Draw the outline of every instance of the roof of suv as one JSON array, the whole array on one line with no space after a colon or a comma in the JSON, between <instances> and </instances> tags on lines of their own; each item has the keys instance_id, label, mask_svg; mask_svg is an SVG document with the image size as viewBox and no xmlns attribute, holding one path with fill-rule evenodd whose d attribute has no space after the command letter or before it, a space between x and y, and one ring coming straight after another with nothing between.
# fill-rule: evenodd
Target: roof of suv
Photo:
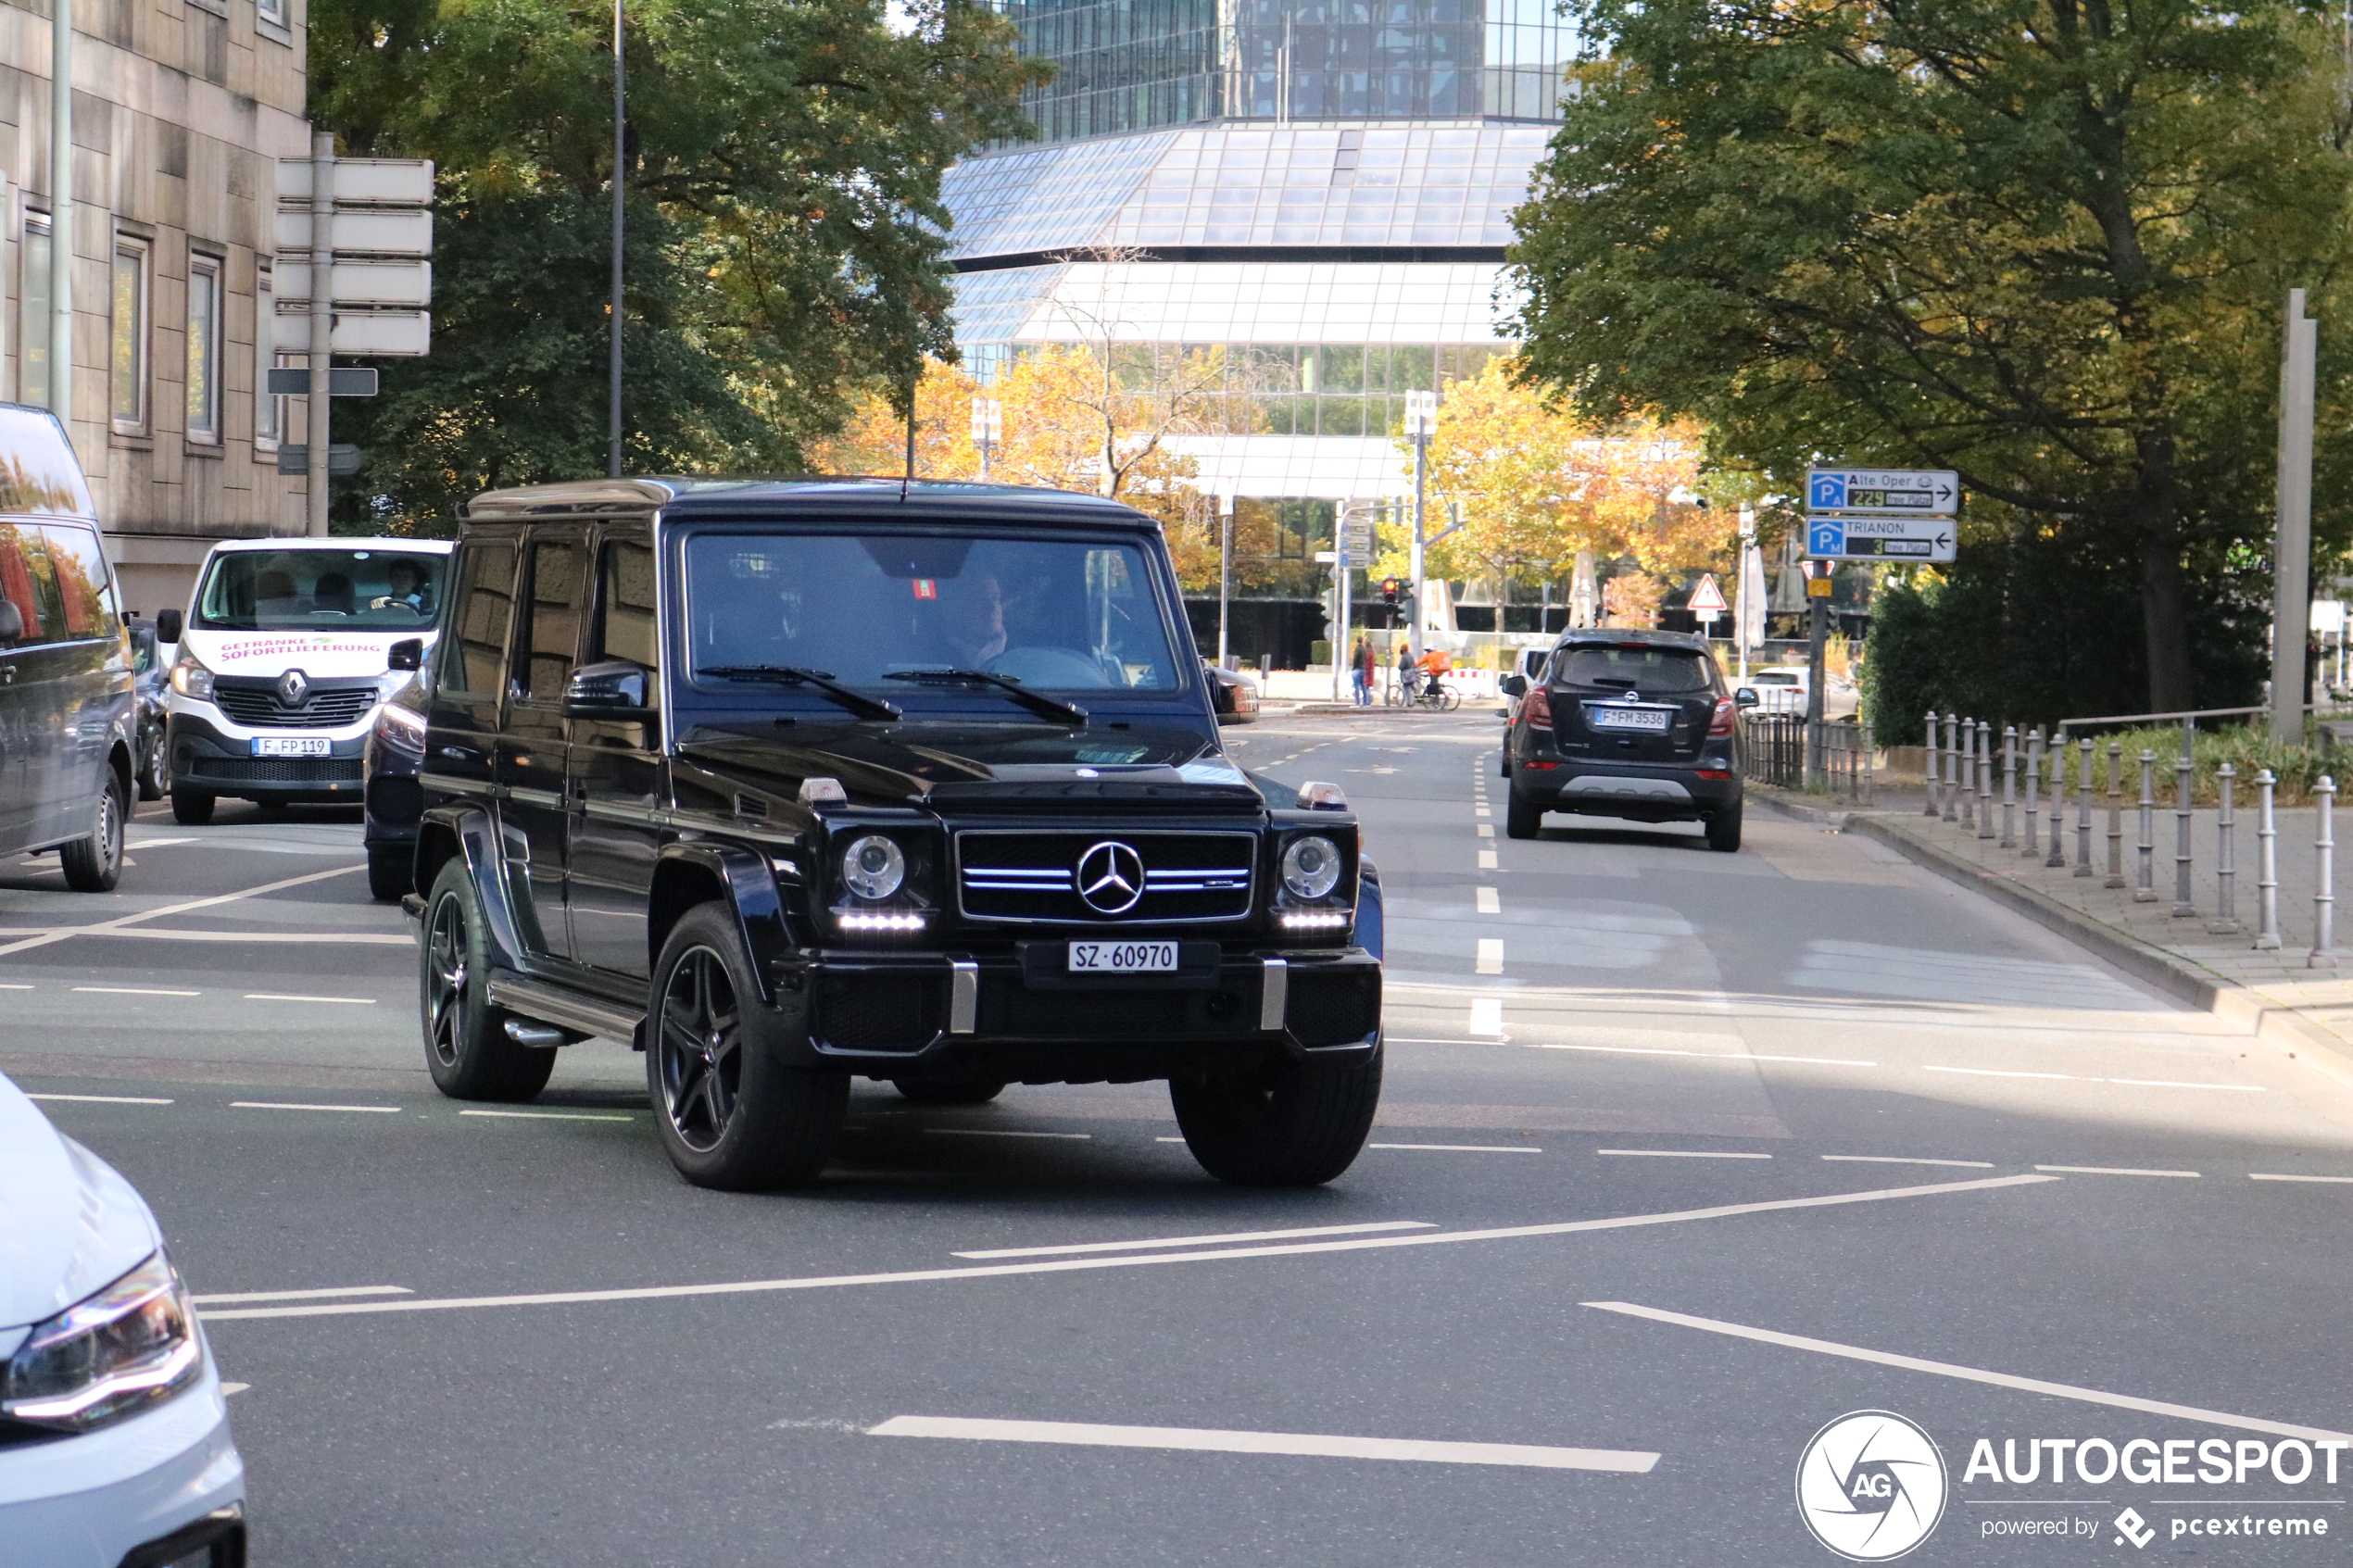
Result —
<instances>
[{"instance_id":1,"label":"roof of suv","mask_svg":"<svg viewBox=\"0 0 2353 1568\"><path fill-rule=\"evenodd\" d=\"M1618 645L1642 644L1699 651L1710 651L1710 642L1697 634L1645 629L1604 628L1578 628L1564 633L1557 646L1565 646L1582 641Z\"/></svg>"},{"instance_id":2,"label":"roof of suv","mask_svg":"<svg viewBox=\"0 0 2353 1568\"><path fill-rule=\"evenodd\" d=\"M460 506L459 518L469 523L522 521L537 518L661 511L667 517L743 518L749 516L851 517L914 521L986 519L1036 525L1160 527L1158 521L1118 502L1092 495L1020 486L932 481L904 483L897 478L799 476L726 479L649 477L585 481L487 492Z\"/></svg>"}]
</instances>

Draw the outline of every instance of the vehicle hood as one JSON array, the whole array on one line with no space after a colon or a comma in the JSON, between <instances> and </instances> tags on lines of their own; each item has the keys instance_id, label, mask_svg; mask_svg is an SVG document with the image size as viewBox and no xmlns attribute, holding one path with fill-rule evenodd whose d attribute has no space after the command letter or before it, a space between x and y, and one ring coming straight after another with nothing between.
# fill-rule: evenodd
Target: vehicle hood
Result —
<instances>
[{"instance_id":1,"label":"vehicle hood","mask_svg":"<svg viewBox=\"0 0 2353 1568\"><path fill-rule=\"evenodd\" d=\"M20 1328L51 1317L128 1272L160 1245L159 1230L145 1202L120 1174L52 1125L39 1109L5 1077L0 1077L0 1332Z\"/></svg>"},{"instance_id":2,"label":"vehicle hood","mask_svg":"<svg viewBox=\"0 0 2353 1568\"><path fill-rule=\"evenodd\" d=\"M429 648L437 634L432 630L315 633L225 632L186 627L177 652L192 655L219 676L274 676L290 668L299 668L311 677L378 676L387 672L387 651L394 643L411 638L422 639Z\"/></svg>"},{"instance_id":3,"label":"vehicle hood","mask_svg":"<svg viewBox=\"0 0 2353 1568\"><path fill-rule=\"evenodd\" d=\"M1200 734L1176 726L1074 732L1059 724L900 721L893 724L799 725L784 734L746 726L705 726L687 732L679 748L686 759L734 781L789 797L808 777L837 777L855 805L927 804L945 810L1097 802L1214 809L1262 810L1265 800L1246 775Z\"/></svg>"}]
</instances>

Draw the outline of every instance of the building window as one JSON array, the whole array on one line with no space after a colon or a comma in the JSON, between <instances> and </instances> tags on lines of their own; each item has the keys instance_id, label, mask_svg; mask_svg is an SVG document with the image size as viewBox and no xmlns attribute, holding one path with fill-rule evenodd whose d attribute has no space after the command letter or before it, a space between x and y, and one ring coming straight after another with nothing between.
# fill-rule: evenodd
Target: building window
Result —
<instances>
[{"instance_id":1,"label":"building window","mask_svg":"<svg viewBox=\"0 0 2353 1568\"><path fill-rule=\"evenodd\" d=\"M283 28L288 25L285 0L257 0L257 16L260 21Z\"/></svg>"},{"instance_id":2,"label":"building window","mask_svg":"<svg viewBox=\"0 0 2353 1568\"><path fill-rule=\"evenodd\" d=\"M223 299L221 257L192 253L188 269L186 330L186 433L189 441L218 445L222 442L220 329Z\"/></svg>"},{"instance_id":3,"label":"building window","mask_svg":"<svg viewBox=\"0 0 2353 1568\"><path fill-rule=\"evenodd\" d=\"M114 246L111 277L111 322L109 361L109 413L114 432L128 435L147 434L149 359L147 337L150 248L145 241L119 236Z\"/></svg>"},{"instance_id":4,"label":"building window","mask_svg":"<svg viewBox=\"0 0 2353 1568\"><path fill-rule=\"evenodd\" d=\"M26 214L20 255L21 267L18 402L30 406L47 407L50 397L49 358L52 329L50 305L51 230L46 215Z\"/></svg>"},{"instance_id":5,"label":"building window","mask_svg":"<svg viewBox=\"0 0 2353 1568\"><path fill-rule=\"evenodd\" d=\"M270 370L281 361L274 352L274 281L271 267L265 263L258 267L254 339L254 439L258 451L273 452L281 441L284 423L284 399L271 395L269 389Z\"/></svg>"}]
</instances>

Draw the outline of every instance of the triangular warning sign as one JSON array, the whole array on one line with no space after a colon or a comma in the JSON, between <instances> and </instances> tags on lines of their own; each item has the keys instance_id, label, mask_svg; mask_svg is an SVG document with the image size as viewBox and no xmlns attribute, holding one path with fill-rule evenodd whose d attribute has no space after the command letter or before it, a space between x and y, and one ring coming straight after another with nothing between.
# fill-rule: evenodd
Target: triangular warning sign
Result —
<instances>
[{"instance_id":1,"label":"triangular warning sign","mask_svg":"<svg viewBox=\"0 0 2353 1568\"><path fill-rule=\"evenodd\" d=\"M1701 617L1711 617L1723 614L1728 607L1712 573L1703 575L1688 602L1687 608L1694 614Z\"/></svg>"}]
</instances>

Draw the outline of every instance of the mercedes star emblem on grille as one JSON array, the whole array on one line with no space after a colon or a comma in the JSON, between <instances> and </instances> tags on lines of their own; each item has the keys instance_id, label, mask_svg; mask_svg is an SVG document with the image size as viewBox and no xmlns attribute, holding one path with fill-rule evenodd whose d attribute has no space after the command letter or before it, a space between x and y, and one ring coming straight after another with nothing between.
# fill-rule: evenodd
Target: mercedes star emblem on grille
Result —
<instances>
[{"instance_id":1,"label":"mercedes star emblem on grille","mask_svg":"<svg viewBox=\"0 0 2353 1568\"><path fill-rule=\"evenodd\" d=\"M309 681L303 670L296 668L286 671L275 684L275 693L282 704L290 708L301 706L309 692Z\"/></svg>"},{"instance_id":2,"label":"mercedes star emblem on grille","mask_svg":"<svg viewBox=\"0 0 2353 1568\"><path fill-rule=\"evenodd\" d=\"M1145 870L1140 855L1126 844L1106 840L1088 848L1077 859L1075 882L1080 897L1089 908L1101 914L1114 915L1126 912L1139 901L1145 885Z\"/></svg>"}]
</instances>

